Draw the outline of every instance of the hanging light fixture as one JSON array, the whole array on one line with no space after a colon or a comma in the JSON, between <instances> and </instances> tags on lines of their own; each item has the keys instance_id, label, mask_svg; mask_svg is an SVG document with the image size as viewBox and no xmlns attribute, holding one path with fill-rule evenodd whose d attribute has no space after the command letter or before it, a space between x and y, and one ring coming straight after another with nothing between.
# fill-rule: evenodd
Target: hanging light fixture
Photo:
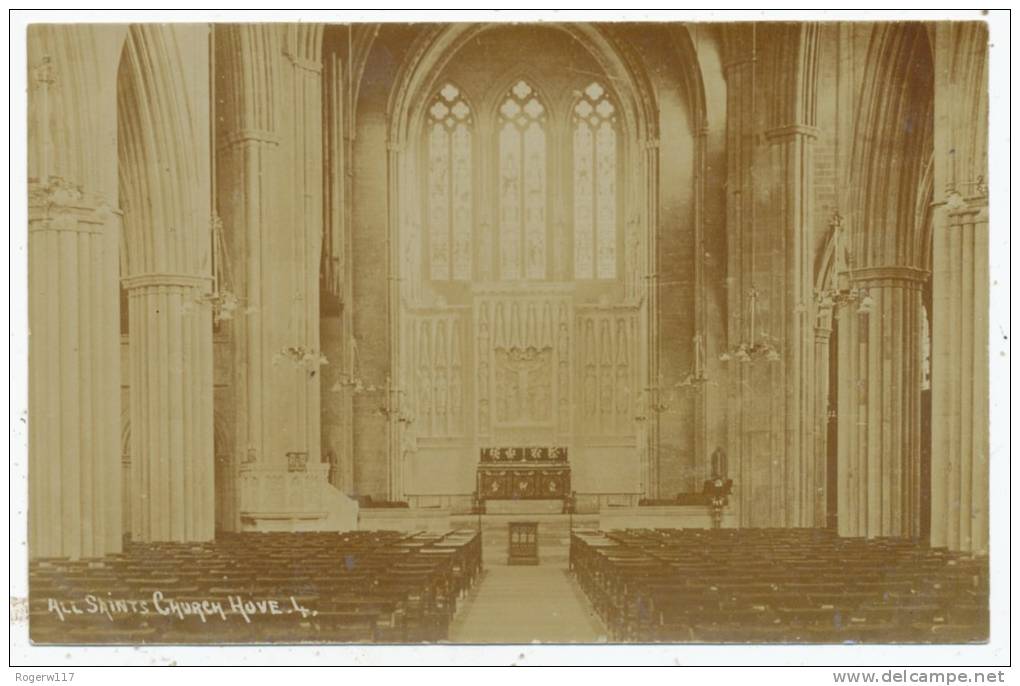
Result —
<instances>
[{"instance_id":1,"label":"hanging light fixture","mask_svg":"<svg viewBox=\"0 0 1020 686\"><path fill-rule=\"evenodd\" d=\"M757 301L761 293L753 286L747 292L749 307L749 339L742 341L731 349L720 354L719 359L724 362L733 360L744 363L760 360L765 360L775 362L781 359L780 353L773 343L774 339L763 330L759 337L755 332Z\"/></svg>"},{"instance_id":2,"label":"hanging light fixture","mask_svg":"<svg viewBox=\"0 0 1020 686\"><path fill-rule=\"evenodd\" d=\"M214 324L233 319L241 300L237 295L230 290L231 280L229 270L230 265L226 251L223 233L223 222L215 213L211 218L212 258L213 273L212 290L197 297L196 302L211 304ZM251 314L255 309L250 306L245 308L244 314Z\"/></svg>"},{"instance_id":3,"label":"hanging light fixture","mask_svg":"<svg viewBox=\"0 0 1020 686\"><path fill-rule=\"evenodd\" d=\"M867 313L873 309L874 302L868 289L854 284L852 263L853 257L852 251L846 248L843 241L844 236L843 217L836 208L829 219L830 241L833 246L833 263L826 281L825 288L815 292L816 305L836 309L857 303L859 313Z\"/></svg>"},{"instance_id":4,"label":"hanging light fixture","mask_svg":"<svg viewBox=\"0 0 1020 686\"><path fill-rule=\"evenodd\" d=\"M331 388L331 392L339 392L346 389L356 394L360 393L381 391L389 388L389 378L385 384L367 382L360 374L360 358L357 339L351 335L349 342L349 350L348 371L342 373L337 381Z\"/></svg>"},{"instance_id":5,"label":"hanging light fixture","mask_svg":"<svg viewBox=\"0 0 1020 686\"><path fill-rule=\"evenodd\" d=\"M750 271L752 283L747 292L749 321L747 337L735 346L719 355L719 359L724 362L733 360L744 363L760 360L779 361L781 357L772 337L764 330L759 334L756 330L757 303L762 294L753 283L756 271L755 266L755 253L756 221L755 202L751 203L751 226ZM756 27L752 24L752 57L751 88L752 112L756 112L756 83L757 61ZM755 148L752 142L750 157L750 164L752 172L752 180L755 163Z\"/></svg>"},{"instance_id":6,"label":"hanging light fixture","mask_svg":"<svg viewBox=\"0 0 1020 686\"><path fill-rule=\"evenodd\" d=\"M702 335L698 333L693 338L695 357L692 367L688 374L680 381L675 384L675 388L698 388L709 382L709 378L705 375L704 354L704 343Z\"/></svg>"}]
</instances>

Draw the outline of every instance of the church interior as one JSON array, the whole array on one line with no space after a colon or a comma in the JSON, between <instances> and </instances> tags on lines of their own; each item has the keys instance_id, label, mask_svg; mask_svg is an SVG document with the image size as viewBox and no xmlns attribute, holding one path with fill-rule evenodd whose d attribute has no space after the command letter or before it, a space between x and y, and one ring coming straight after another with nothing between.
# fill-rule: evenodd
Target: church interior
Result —
<instances>
[{"instance_id":1,"label":"church interior","mask_svg":"<svg viewBox=\"0 0 1020 686\"><path fill-rule=\"evenodd\" d=\"M988 31L980 22L755 23L342 24L33 24L28 32L29 574L31 640L38 643L513 642L982 642L989 636Z\"/></svg>"}]
</instances>

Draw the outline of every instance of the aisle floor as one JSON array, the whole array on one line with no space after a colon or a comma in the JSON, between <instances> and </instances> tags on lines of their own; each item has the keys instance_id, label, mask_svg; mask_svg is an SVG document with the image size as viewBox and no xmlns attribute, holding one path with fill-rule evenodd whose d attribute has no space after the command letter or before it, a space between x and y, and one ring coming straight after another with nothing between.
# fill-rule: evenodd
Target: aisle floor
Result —
<instances>
[{"instance_id":1,"label":"aisle floor","mask_svg":"<svg viewBox=\"0 0 1020 686\"><path fill-rule=\"evenodd\" d=\"M606 641L606 631L568 571L560 566L494 566L487 569L468 597L464 598L450 629L450 642L457 643L590 643Z\"/></svg>"}]
</instances>

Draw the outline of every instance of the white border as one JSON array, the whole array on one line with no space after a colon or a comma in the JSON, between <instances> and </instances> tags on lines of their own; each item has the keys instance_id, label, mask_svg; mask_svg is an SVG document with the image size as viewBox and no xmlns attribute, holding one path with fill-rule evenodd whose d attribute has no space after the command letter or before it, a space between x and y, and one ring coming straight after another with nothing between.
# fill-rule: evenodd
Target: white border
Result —
<instances>
[{"instance_id":1,"label":"white border","mask_svg":"<svg viewBox=\"0 0 1020 686\"><path fill-rule=\"evenodd\" d=\"M25 597L27 580L26 533L27 387L27 317L26 58L26 24L36 22L124 22L385 21L613 21L908 20L989 19L990 43L990 261L991 279L990 356L992 616L991 643L979 646L605 646L369 646L97 648L35 647L27 643L27 624L17 621L10 626L11 664L36 665L119 665L442 664L590 664L773 665L1005 665L1010 661L1008 638L1010 620L1008 562L1011 533L1009 450L1009 216L1009 129L1010 16L1002 10L985 15L975 11L678 11L594 10L537 11L313 10L205 11L81 10L77 11L12 11L10 18L10 226L9 330L11 455L10 548L11 598ZM784 676L784 683L831 681L831 669L811 670ZM735 676L768 682L761 672L738 671ZM147 672L145 680L163 681ZM712 680L725 675L704 672Z\"/></svg>"}]
</instances>

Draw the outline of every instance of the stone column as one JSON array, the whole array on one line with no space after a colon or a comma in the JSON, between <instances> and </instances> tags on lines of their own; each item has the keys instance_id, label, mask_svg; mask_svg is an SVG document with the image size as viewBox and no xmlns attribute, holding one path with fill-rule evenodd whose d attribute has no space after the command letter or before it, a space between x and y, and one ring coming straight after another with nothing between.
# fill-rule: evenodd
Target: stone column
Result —
<instances>
[{"instance_id":1,"label":"stone column","mask_svg":"<svg viewBox=\"0 0 1020 686\"><path fill-rule=\"evenodd\" d=\"M814 331L814 378L813 407L809 408L813 422L810 448L813 465L813 478L815 489L810 503L814 526L823 527L827 525L827 495L828 475L827 464L830 381L829 377L830 359L830 343L832 335L832 311L823 309L817 313Z\"/></svg>"},{"instance_id":2,"label":"stone column","mask_svg":"<svg viewBox=\"0 0 1020 686\"><path fill-rule=\"evenodd\" d=\"M123 284L129 295L129 354L132 475L131 534L135 541L209 541L215 534L214 487L212 321L209 297L212 285L209 126L209 28L204 25L174 25L136 25L130 29L120 76L119 106L121 177L127 268Z\"/></svg>"},{"instance_id":3,"label":"stone column","mask_svg":"<svg viewBox=\"0 0 1020 686\"><path fill-rule=\"evenodd\" d=\"M176 273L149 273L126 277L123 283L129 294L129 355L132 469L131 532L135 541L209 541L214 535L214 483L212 379L212 323L210 309L205 300L212 282L208 275Z\"/></svg>"},{"instance_id":4,"label":"stone column","mask_svg":"<svg viewBox=\"0 0 1020 686\"><path fill-rule=\"evenodd\" d=\"M276 170L282 165L273 94L281 49L276 29L269 25L218 25L214 28L216 119L216 206L223 228L229 275L219 286L235 294L239 301L236 315L226 324L232 344L234 436L234 463L226 470L227 478L237 479L241 464L254 464L269 452L268 437L275 426L266 419L272 415L267 389L272 353L266 350L265 320L267 311L263 273L268 270L263 255L267 250L263 234L279 223L275 210ZM233 519L231 528L240 528L239 501L228 508Z\"/></svg>"},{"instance_id":5,"label":"stone column","mask_svg":"<svg viewBox=\"0 0 1020 686\"><path fill-rule=\"evenodd\" d=\"M320 337L322 348L330 362L322 371L323 376L320 382L323 414L322 419L322 442L324 451L331 452L335 464L330 482L341 492L349 493L354 491L353 465L352 396L350 385L343 385L353 374L351 348L351 285L350 216L351 180L349 172L350 127L348 107L347 66L336 51L341 49L335 36L331 36L330 49L324 53L323 98L326 110L323 133L325 157L323 174L325 191L324 222L324 283L331 302L325 306L331 311L322 318Z\"/></svg>"},{"instance_id":6,"label":"stone column","mask_svg":"<svg viewBox=\"0 0 1020 686\"><path fill-rule=\"evenodd\" d=\"M227 285L239 298L238 312L230 326L233 343L237 464L234 472L240 483L236 527L318 527L324 517L328 467L322 463L319 281L323 231L321 24L281 25L218 25L216 29L217 139L217 208L224 227L232 283Z\"/></svg>"},{"instance_id":7,"label":"stone column","mask_svg":"<svg viewBox=\"0 0 1020 686\"><path fill-rule=\"evenodd\" d=\"M28 31L29 103L28 185L29 449L28 552L31 557L96 557L122 550L120 447L120 384L118 284L120 228L116 176L116 69L125 30L114 25L35 25Z\"/></svg>"},{"instance_id":8,"label":"stone column","mask_svg":"<svg viewBox=\"0 0 1020 686\"><path fill-rule=\"evenodd\" d=\"M989 305L988 224L987 197L973 198L962 208L940 211L934 238L933 284L932 435L932 545L963 551L987 552L989 520L989 440L988 327Z\"/></svg>"},{"instance_id":9,"label":"stone column","mask_svg":"<svg viewBox=\"0 0 1020 686\"><path fill-rule=\"evenodd\" d=\"M703 354L708 333L707 279L705 273L705 263L708 253L705 238L705 195L706 159L708 139L708 129L702 125L695 140L695 194L694 249L696 256L694 262L694 305L695 333L701 340L695 342L691 357L696 363L699 355ZM694 463L695 467L694 484L696 488L700 485L700 481L710 475L709 455L714 448L709 448L709 388L707 384L694 389L692 401L694 415ZM706 361L702 359L700 373L707 374Z\"/></svg>"},{"instance_id":10,"label":"stone column","mask_svg":"<svg viewBox=\"0 0 1020 686\"><path fill-rule=\"evenodd\" d=\"M920 335L922 291L928 273L911 267L869 267L855 271L856 285L867 288L874 303L869 313L842 307L839 317L839 351L841 355L838 421L839 458L838 479L839 534L845 536L918 536L920 528L921 382L921 354Z\"/></svg>"},{"instance_id":11,"label":"stone column","mask_svg":"<svg viewBox=\"0 0 1020 686\"><path fill-rule=\"evenodd\" d=\"M988 369L989 263L988 190L986 185L988 132L987 31L983 23L956 23L935 28L936 56L935 139L934 188L936 196L933 243L933 299L931 544L961 551L988 552L989 513L989 388Z\"/></svg>"},{"instance_id":12,"label":"stone column","mask_svg":"<svg viewBox=\"0 0 1020 686\"><path fill-rule=\"evenodd\" d=\"M748 237L752 213L753 189L751 169L755 122L751 94L751 86L755 62L751 50L751 32L747 26L733 27L729 60L723 65L727 86L726 161L726 254L727 258L725 338L723 348L732 347L745 338L746 292L750 285L750 247ZM764 524L755 518L754 491L757 481L747 436L744 409L744 394L749 389L750 377L747 366L731 362L725 364L728 381L727 392L727 448L731 461L730 476L734 479L741 526Z\"/></svg>"},{"instance_id":13,"label":"stone column","mask_svg":"<svg viewBox=\"0 0 1020 686\"><path fill-rule=\"evenodd\" d=\"M285 224L295 228L287 241L291 257L291 323L296 342L317 356L321 355L320 336L320 279L323 233L323 125L321 39L322 24L288 25L285 46L284 74L288 77L290 93L286 98L288 106L280 109L289 126L290 178L289 208L290 220ZM322 462L321 409L321 372L317 361L301 366L293 378L295 403L294 408L297 433L293 440L296 446L285 446L285 452L295 450L307 453L309 462Z\"/></svg>"},{"instance_id":14,"label":"stone column","mask_svg":"<svg viewBox=\"0 0 1020 686\"><path fill-rule=\"evenodd\" d=\"M817 130L812 126L794 124L769 130L765 136L770 142L776 188L772 197L774 204L770 215L775 228L774 241L783 247L781 268L777 265L774 273L781 274L781 289L773 289L772 297L782 309L772 321L777 330L770 332L782 342L782 369L785 392L780 406L783 439L779 440L784 462L785 526L823 526L815 515L818 487L824 488L824 470L819 474L816 470L814 432L812 420L815 370L815 335L811 311L814 301L814 249L812 172Z\"/></svg>"},{"instance_id":15,"label":"stone column","mask_svg":"<svg viewBox=\"0 0 1020 686\"><path fill-rule=\"evenodd\" d=\"M815 137L813 98L814 33L800 27L736 25L727 29L729 58L726 64L727 94L727 253L728 325L726 349L742 343L769 344L779 353L777 360L761 354L746 362L734 357L727 364L729 379L729 451L736 466L733 473L743 526L814 526L815 471L810 414L813 402L814 336L810 308L813 301L812 166ZM755 317L750 317L753 290Z\"/></svg>"},{"instance_id":16,"label":"stone column","mask_svg":"<svg viewBox=\"0 0 1020 686\"><path fill-rule=\"evenodd\" d=\"M643 293L639 324L640 330L649 332L641 363L643 368L639 377L648 380L649 389L643 389L646 400L644 406L644 440L637 445L644 446L641 458L642 485L648 498L660 498L660 413L653 407L666 400L664 389L659 389L659 341L660 337L658 317L659 299L659 280L657 272L659 159L660 155L658 139L645 139L643 148L644 176L647 188L645 218L648 239L645 252L636 271L645 276L638 289L638 293Z\"/></svg>"}]
</instances>

